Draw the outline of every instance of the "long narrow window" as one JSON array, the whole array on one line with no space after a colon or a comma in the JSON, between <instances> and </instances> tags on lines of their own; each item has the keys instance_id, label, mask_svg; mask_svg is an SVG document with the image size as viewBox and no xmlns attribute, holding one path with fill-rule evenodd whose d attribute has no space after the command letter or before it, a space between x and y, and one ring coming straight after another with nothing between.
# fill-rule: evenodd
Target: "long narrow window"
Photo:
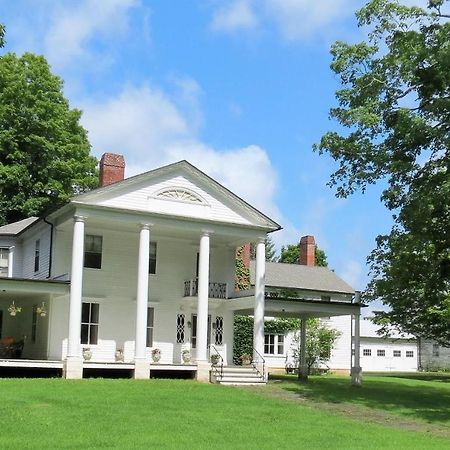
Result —
<instances>
[{"instance_id":1,"label":"long narrow window","mask_svg":"<svg viewBox=\"0 0 450 450\"><path fill-rule=\"evenodd\" d=\"M192 348L196 348L197 338L197 315L195 314L192 315L191 328L191 344Z\"/></svg>"},{"instance_id":2,"label":"long narrow window","mask_svg":"<svg viewBox=\"0 0 450 450\"><path fill-rule=\"evenodd\" d=\"M179 343L184 343L185 341L185 315L183 314L177 314L176 333L176 342Z\"/></svg>"},{"instance_id":3,"label":"long narrow window","mask_svg":"<svg viewBox=\"0 0 450 450\"><path fill-rule=\"evenodd\" d=\"M217 316L215 320L215 345L222 345L223 343L223 317L219 316Z\"/></svg>"},{"instance_id":4,"label":"long narrow window","mask_svg":"<svg viewBox=\"0 0 450 450\"><path fill-rule=\"evenodd\" d=\"M3 321L3 312L4 311L0 310L0 340L2 337Z\"/></svg>"},{"instance_id":5,"label":"long narrow window","mask_svg":"<svg viewBox=\"0 0 450 450\"><path fill-rule=\"evenodd\" d=\"M149 274L156 274L157 251L157 246L156 242L150 242L149 257Z\"/></svg>"},{"instance_id":6,"label":"long narrow window","mask_svg":"<svg viewBox=\"0 0 450 450\"><path fill-rule=\"evenodd\" d=\"M7 248L0 248L0 277L6 277L8 276L9 258L9 249Z\"/></svg>"},{"instance_id":7,"label":"long narrow window","mask_svg":"<svg viewBox=\"0 0 450 450\"><path fill-rule=\"evenodd\" d=\"M101 269L102 265L102 236L87 235L85 236L84 255L84 268L90 268Z\"/></svg>"},{"instance_id":8,"label":"long narrow window","mask_svg":"<svg viewBox=\"0 0 450 450\"><path fill-rule=\"evenodd\" d=\"M147 310L147 327L146 346L148 347L152 347L153 345L153 339L154 319L154 308L149 307Z\"/></svg>"},{"instance_id":9,"label":"long narrow window","mask_svg":"<svg viewBox=\"0 0 450 450\"><path fill-rule=\"evenodd\" d=\"M37 305L34 305L32 309L32 315L31 334L31 342L34 343L36 342L37 334L37 316L38 318L37 309Z\"/></svg>"},{"instance_id":10,"label":"long narrow window","mask_svg":"<svg viewBox=\"0 0 450 450\"><path fill-rule=\"evenodd\" d=\"M35 247L34 266L34 272L38 272L39 271L40 263L40 241L38 238L35 243Z\"/></svg>"},{"instance_id":11,"label":"long narrow window","mask_svg":"<svg viewBox=\"0 0 450 450\"><path fill-rule=\"evenodd\" d=\"M82 307L81 339L81 344L87 344L96 345L98 341L99 310L99 303L87 303L83 302Z\"/></svg>"}]
</instances>

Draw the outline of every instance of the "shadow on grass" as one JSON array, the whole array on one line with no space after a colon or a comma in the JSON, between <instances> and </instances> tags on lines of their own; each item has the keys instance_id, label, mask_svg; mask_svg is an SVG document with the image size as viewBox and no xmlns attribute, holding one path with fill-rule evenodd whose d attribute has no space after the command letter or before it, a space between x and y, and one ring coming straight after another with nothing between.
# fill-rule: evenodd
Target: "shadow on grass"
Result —
<instances>
[{"instance_id":1,"label":"shadow on grass","mask_svg":"<svg viewBox=\"0 0 450 450\"><path fill-rule=\"evenodd\" d=\"M387 377L369 377L364 379L362 388L351 387L350 377L311 377L308 382L300 382L292 376L273 377L282 383L276 383L280 388L294 393L313 402L324 402L338 404L357 405L393 413L412 419L420 419L432 423L450 424L450 390L447 384L433 385L420 379L410 379Z\"/></svg>"}]
</instances>

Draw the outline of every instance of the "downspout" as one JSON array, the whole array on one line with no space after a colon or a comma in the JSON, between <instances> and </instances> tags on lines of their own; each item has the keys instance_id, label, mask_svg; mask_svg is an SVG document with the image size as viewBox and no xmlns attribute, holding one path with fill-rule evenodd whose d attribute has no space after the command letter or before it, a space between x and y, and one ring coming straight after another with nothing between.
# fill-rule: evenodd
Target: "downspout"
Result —
<instances>
[{"instance_id":1,"label":"downspout","mask_svg":"<svg viewBox=\"0 0 450 450\"><path fill-rule=\"evenodd\" d=\"M50 222L44 216L43 221L46 223L51 226L50 237L50 242L49 255L49 259L48 274L47 279L51 278L52 267L52 263L53 243L53 238L54 224Z\"/></svg>"}]
</instances>

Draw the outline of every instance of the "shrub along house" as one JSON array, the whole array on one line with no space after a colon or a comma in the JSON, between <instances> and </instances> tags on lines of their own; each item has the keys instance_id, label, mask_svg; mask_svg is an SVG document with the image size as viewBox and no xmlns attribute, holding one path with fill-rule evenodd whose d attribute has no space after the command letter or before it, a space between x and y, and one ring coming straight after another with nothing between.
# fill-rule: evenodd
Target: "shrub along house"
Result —
<instances>
[{"instance_id":1,"label":"shrub along house","mask_svg":"<svg viewBox=\"0 0 450 450\"><path fill-rule=\"evenodd\" d=\"M200 380L209 380L211 367L210 356L218 354L221 373L215 368L216 378L224 378L222 366L232 365L233 317L236 312L254 315L254 372L263 382L266 376L263 361L265 300L271 315L275 310L281 315L295 303L287 300L274 303L272 294L265 298L265 239L268 233L280 229L279 225L186 161L175 163L124 180L124 160L120 155L104 154L100 164L100 188L73 198L63 207L43 218L30 218L0 228L0 366L61 367L66 378L81 378L85 368L130 368L136 378L148 378L151 369L192 370ZM235 248L249 242L256 243L255 281L253 291L235 292ZM354 304L353 312L359 312L359 307Z\"/></svg>"}]
</instances>

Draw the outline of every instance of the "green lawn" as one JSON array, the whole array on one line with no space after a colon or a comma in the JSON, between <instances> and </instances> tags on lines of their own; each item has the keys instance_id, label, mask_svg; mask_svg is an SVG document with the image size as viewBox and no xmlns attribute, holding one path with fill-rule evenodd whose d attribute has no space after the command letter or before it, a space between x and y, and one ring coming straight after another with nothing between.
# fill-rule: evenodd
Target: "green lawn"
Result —
<instances>
[{"instance_id":1,"label":"green lawn","mask_svg":"<svg viewBox=\"0 0 450 450\"><path fill-rule=\"evenodd\" d=\"M394 391L395 379L368 380L362 389L347 389L349 379L323 377L311 380L307 385L300 385L291 379L257 389L246 389L203 384L185 380L150 380L146 381L93 379L74 381L59 379L0 379L0 449L89 448L117 448L126 449L149 448L161 449L166 448L194 449L203 448L314 449L318 448L349 449L426 449L449 448L450 440L434 432L413 431L399 428L388 422L384 425L366 421L361 417L331 410L320 405L349 401L362 410L369 407L384 408L382 402L376 400L374 392L384 386ZM411 385L409 394L413 395L416 388L426 395L426 410L435 399L434 382L413 380L412 383L433 384L430 388L420 385ZM434 420L444 427L448 425L448 397L440 396L440 404L447 412L447 418L437 412L428 415L426 420ZM409 404L392 398L392 411L396 411L395 402L400 402L397 414L408 415L407 410L419 409L420 400ZM321 396L320 402L308 400L315 392ZM445 396L450 393L448 384L442 383ZM385 383L373 391L369 386L380 382ZM408 386L411 380L401 380L396 384ZM302 401L299 393L300 389L306 395ZM364 401L364 391L368 393L369 400ZM330 398L332 390L341 391ZM283 398L284 393L293 398ZM425 420L418 414L418 421Z\"/></svg>"}]
</instances>

